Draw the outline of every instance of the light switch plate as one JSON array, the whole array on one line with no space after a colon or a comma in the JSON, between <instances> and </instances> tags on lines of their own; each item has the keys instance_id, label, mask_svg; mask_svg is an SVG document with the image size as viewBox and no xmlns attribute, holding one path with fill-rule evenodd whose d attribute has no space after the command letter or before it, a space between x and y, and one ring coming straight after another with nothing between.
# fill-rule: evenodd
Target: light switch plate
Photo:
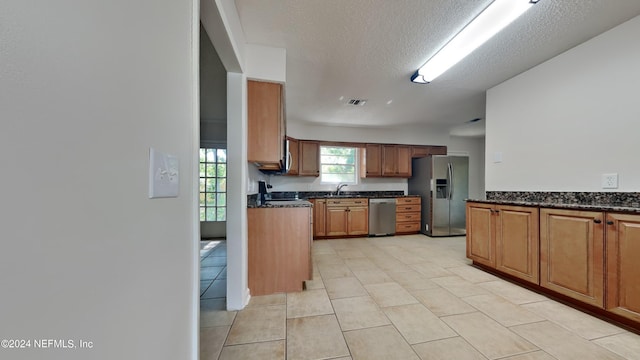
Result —
<instances>
[{"instance_id":1,"label":"light switch plate","mask_svg":"<svg viewBox=\"0 0 640 360\"><path fill-rule=\"evenodd\" d=\"M618 187L618 174L616 173L611 173L607 174L602 174L602 188L605 189L617 189Z\"/></svg>"},{"instance_id":2,"label":"light switch plate","mask_svg":"<svg viewBox=\"0 0 640 360\"><path fill-rule=\"evenodd\" d=\"M149 198L156 198L177 197L179 190L179 161L177 157L172 155L166 154L150 147L149 156Z\"/></svg>"}]
</instances>

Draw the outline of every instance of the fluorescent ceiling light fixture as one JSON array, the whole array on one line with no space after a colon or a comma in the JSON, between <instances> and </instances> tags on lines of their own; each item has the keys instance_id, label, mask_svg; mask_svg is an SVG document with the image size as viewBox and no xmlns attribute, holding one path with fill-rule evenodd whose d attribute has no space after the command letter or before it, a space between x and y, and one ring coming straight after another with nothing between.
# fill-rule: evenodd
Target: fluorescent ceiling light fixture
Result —
<instances>
[{"instance_id":1,"label":"fluorescent ceiling light fixture","mask_svg":"<svg viewBox=\"0 0 640 360\"><path fill-rule=\"evenodd\" d=\"M428 83L443 73L492 37L521 15L532 6L538 2L538 0L495 0L465 27L450 41L422 66L411 78L412 81L418 83Z\"/></svg>"}]
</instances>

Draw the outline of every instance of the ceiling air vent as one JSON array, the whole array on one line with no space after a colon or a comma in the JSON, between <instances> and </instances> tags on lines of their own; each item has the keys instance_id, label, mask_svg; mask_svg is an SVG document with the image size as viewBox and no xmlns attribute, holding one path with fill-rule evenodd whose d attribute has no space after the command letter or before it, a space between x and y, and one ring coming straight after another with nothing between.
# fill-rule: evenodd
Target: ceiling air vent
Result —
<instances>
[{"instance_id":1,"label":"ceiling air vent","mask_svg":"<svg viewBox=\"0 0 640 360\"><path fill-rule=\"evenodd\" d=\"M349 105L358 106L362 106L366 104L367 100L365 99L351 99L346 103Z\"/></svg>"}]
</instances>

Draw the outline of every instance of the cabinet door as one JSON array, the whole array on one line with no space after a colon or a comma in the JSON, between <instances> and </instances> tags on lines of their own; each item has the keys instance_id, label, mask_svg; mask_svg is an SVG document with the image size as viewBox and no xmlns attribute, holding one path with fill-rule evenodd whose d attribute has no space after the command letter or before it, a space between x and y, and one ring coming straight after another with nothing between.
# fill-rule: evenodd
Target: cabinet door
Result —
<instances>
[{"instance_id":1,"label":"cabinet door","mask_svg":"<svg viewBox=\"0 0 640 360\"><path fill-rule=\"evenodd\" d=\"M381 145L377 144L366 144L365 149L365 158L364 177L381 177Z\"/></svg>"},{"instance_id":2,"label":"cabinet door","mask_svg":"<svg viewBox=\"0 0 640 360\"><path fill-rule=\"evenodd\" d=\"M524 280L537 284L539 284L539 212L538 208L530 207L523 207L499 205L495 207L497 212L496 221L496 269Z\"/></svg>"},{"instance_id":3,"label":"cabinet door","mask_svg":"<svg viewBox=\"0 0 640 360\"><path fill-rule=\"evenodd\" d=\"M607 216L607 306L607 310L636 321L640 321L640 267L637 260L640 255L640 215L630 215L610 213Z\"/></svg>"},{"instance_id":4,"label":"cabinet door","mask_svg":"<svg viewBox=\"0 0 640 360\"><path fill-rule=\"evenodd\" d=\"M411 154L412 152L411 147L407 146L397 146L397 170L396 175L400 177L405 177L409 178L412 174L411 160L412 158Z\"/></svg>"},{"instance_id":5,"label":"cabinet door","mask_svg":"<svg viewBox=\"0 0 640 360\"><path fill-rule=\"evenodd\" d=\"M288 138L289 146L290 161L291 161L290 169L286 175L294 176L299 174L299 140L291 138Z\"/></svg>"},{"instance_id":6,"label":"cabinet door","mask_svg":"<svg viewBox=\"0 0 640 360\"><path fill-rule=\"evenodd\" d=\"M255 81L248 81L247 87L248 117L248 139L247 158L249 162L253 162L261 164L278 164L283 158L283 143L284 135L282 132L282 85L274 83Z\"/></svg>"},{"instance_id":7,"label":"cabinet door","mask_svg":"<svg viewBox=\"0 0 640 360\"><path fill-rule=\"evenodd\" d=\"M348 235L368 235L368 207L349 207L347 211L348 219Z\"/></svg>"},{"instance_id":8,"label":"cabinet door","mask_svg":"<svg viewBox=\"0 0 640 360\"><path fill-rule=\"evenodd\" d=\"M397 147L394 145L382 145L381 149L382 159L382 176L396 176L398 168L397 159L398 155L397 154Z\"/></svg>"},{"instance_id":9,"label":"cabinet door","mask_svg":"<svg viewBox=\"0 0 640 360\"><path fill-rule=\"evenodd\" d=\"M314 203L314 209L313 207L314 217L314 237L322 237L326 236L326 231L325 229L326 223L325 219L326 215L326 199L316 199Z\"/></svg>"},{"instance_id":10,"label":"cabinet door","mask_svg":"<svg viewBox=\"0 0 640 360\"><path fill-rule=\"evenodd\" d=\"M495 246L495 226L494 205L481 203L467 203L466 213L467 219L466 227L467 235L467 247L466 249L467 257L475 262L494 268L496 267Z\"/></svg>"},{"instance_id":11,"label":"cabinet door","mask_svg":"<svg viewBox=\"0 0 640 360\"><path fill-rule=\"evenodd\" d=\"M595 306L603 307L604 299L604 237L603 216L601 212L552 209L541 209L540 214L540 285L565 295Z\"/></svg>"},{"instance_id":12,"label":"cabinet door","mask_svg":"<svg viewBox=\"0 0 640 360\"><path fill-rule=\"evenodd\" d=\"M348 223L346 207L327 207L326 216L326 236L343 236L348 234L347 229L348 231L347 223Z\"/></svg>"},{"instance_id":13,"label":"cabinet door","mask_svg":"<svg viewBox=\"0 0 640 360\"><path fill-rule=\"evenodd\" d=\"M300 165L299 174L302 176L319 176L320 172L319 171L320 154L319 149L319 143L311 141L300 141L299 150L300 148Z\"/></svg>"}]
</instances>

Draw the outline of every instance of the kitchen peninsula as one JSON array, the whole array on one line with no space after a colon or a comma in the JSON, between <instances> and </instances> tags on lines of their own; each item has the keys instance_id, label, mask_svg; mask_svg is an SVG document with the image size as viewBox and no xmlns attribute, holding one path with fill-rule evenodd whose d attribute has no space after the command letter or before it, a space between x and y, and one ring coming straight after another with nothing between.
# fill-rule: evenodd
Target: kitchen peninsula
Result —
<instances>
[{"instance_id":1,"label":"kitchen peninsula","mask_svg":"<svg viewBox=\"0 0 640 360\"><path fill-rule=\"evenodd\" d=\"M557 193L487 192L487 200L468 200L467 205L467 255L475 265L513 280L521 284L559 299L587 311L640 330L640 291L638 285L640 269L637 265L637 257L640 252L640 193Z\"/></svg>"}]
</instances>

